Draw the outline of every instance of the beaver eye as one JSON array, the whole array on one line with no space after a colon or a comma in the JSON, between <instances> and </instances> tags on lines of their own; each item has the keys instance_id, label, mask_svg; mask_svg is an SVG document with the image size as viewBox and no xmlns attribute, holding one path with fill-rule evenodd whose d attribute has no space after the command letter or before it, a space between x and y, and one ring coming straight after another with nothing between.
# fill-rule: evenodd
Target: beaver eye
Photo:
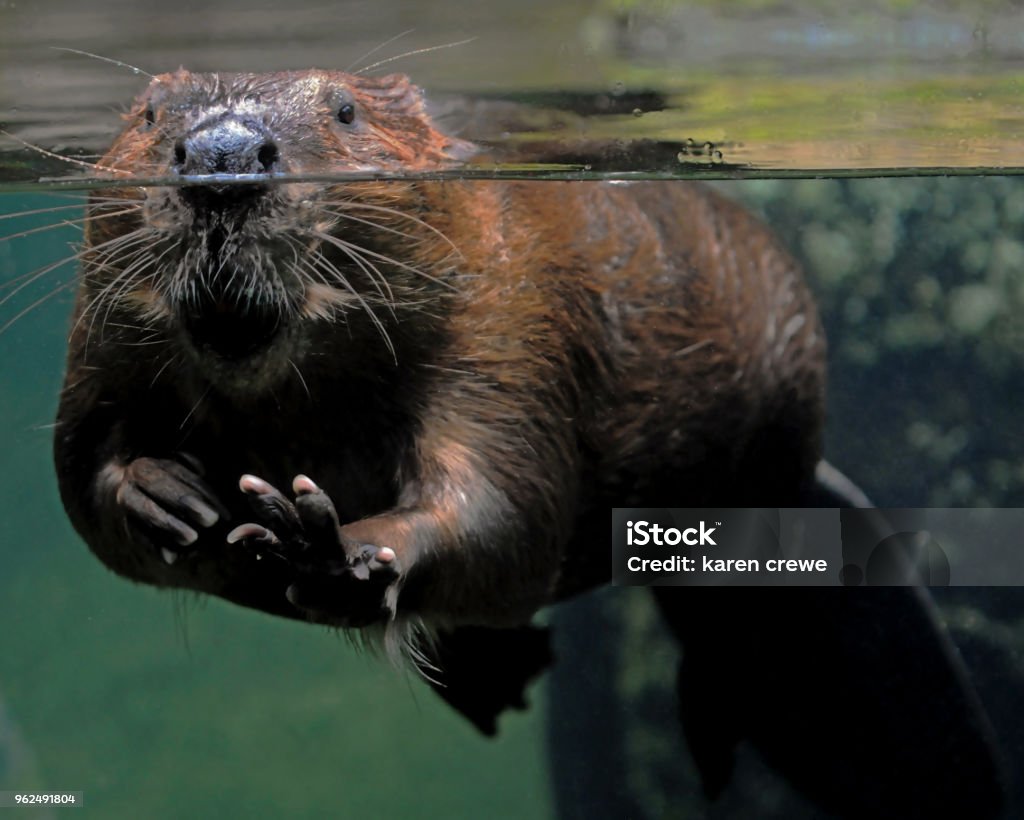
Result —
<instances>
[{"instance_id":1,"label":"beaver eye","mask_svg":"<svg viewBox=\"0 0 1024 820\"><path fill-rule=\"evenodd\" d=\"M337 119L344 124L351 124L355 118L355 110L353 104L346 103L340 107L337 113Z\"/></svg>"},{"instance_id":2,"label":"beaver eye","mask_svg":"<svg viewBox=\"0 0 1024 820\"><path fill-rule=\"evenodd\" d=\"M155 124L156 115L153 107L151 104L146 106L144 113L144 121L147 126L151 126Z\"/></svg>"}]
</instances>

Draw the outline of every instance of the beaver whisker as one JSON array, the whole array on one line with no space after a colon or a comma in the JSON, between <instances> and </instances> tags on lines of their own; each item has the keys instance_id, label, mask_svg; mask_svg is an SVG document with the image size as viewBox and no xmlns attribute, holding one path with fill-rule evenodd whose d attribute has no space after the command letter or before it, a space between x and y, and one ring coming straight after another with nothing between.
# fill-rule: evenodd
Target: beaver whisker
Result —
<instances>
[{"instance_id":1,"label":"beaver whisker","mask_svg":"<svg viewBox=\"0 0 1024 820\"><path fill-rule=\"evenodd\" d=\"M213 388L213 384L209 384L193 405L179 426L179 430L184 430L188 422Z\"/></svg>"},{"instance_id":2,"label":"beaver whisker","mask_svg":"<svg viewBox=\"0 0 1024 820\"><path fill-rule=\"evenodd\" d=\"M144 284L151 281L155 281L156 285L153 289L156 294L161 294L163 289L159 286L164 282L164 276L167 270L168 266L164 264L164 259L177 247L172 243L167 243L167 245L159 255L152 259L152 272L136 284ZM165 315L167 311L153 311L152 308L147 313L150 322L154 322ZM150 248L150 243L146 242L143 247Z\"/></svg>"},{"instance_id":3,"label":"beaver whisker","mask_svg":"<svg viewBox=\"0 0 1024 820\"><path fill-rule=\"evenodd\" d=\"M86 203L114 201L130 202L142 204L145 197L145 188L129 185L128 187L104 188L82 192L71 191L64 193L55 193L50 195L68 198L75 198Z\"/></svg>"},{"instance_id":4,"label":"beaver whisker","mask_svg":"<svg viewBox=\"0 0 1024 820\"><path fill-rule=\"evenodd\" d=\"M53 213L59 211L75 209L81 209L84 204L84 200L79 202L55 206L5 214L0 215L0 221ZM0 237L1 242L11 237Z\"/></svg>"},{"instance_id":5,"label":"beaver whisker","mask_svg":"<svg viewBox=\"0 0 1024 820\"><path fill-rule=\"evenodd\" d=\"M414 214L404 213L396 208L351 200L335 200L324 203L328 205L335 205L347 210L368 210L380 212L407 220L429 231L442 240L457 254L461 257L461 252L455 243L442 231Z\"/></svg>"},{"instance_id":6,"label":"beaver whisker","mask_svg":"<svg viewBox=\"0 0 1024 820\"><path fill-rule=\"evenodd\" d=\"M53 271L73 261L77 258L77 253L65 257L55 262L45 265L11 282L4 285L6 287L11 285L20 280L20 283L10 292L0 300L0 308L12 299L21 291L33 284Z\"/></svg>"},{"instance_id":7,"label":"beaver whisker","mask_svg":"<svg viewBox=\"0 0 1024 820\"><path fill-rule=\"evenodd\" d=\"M89 246L80 251L78 255L85 267L85 275L87 279L93 272L91 268L97 266L105 269L106 260L119 253L126 247L141 243L149 240L159 233L141 223L127 233L114 236L100 243Z\"/></svg>"},{"instance_id":8,"label":"beaver whisker","mask_svg":"<svg viewBox=\"0 0 1024 820\"><path fill-rule=\"evenodd\" d=\"M208 278L203 272L208 256L204 240L200 241L201 248L192 247L186 238L182 237L178 246L185 246L184 252L180 257L171 277L169 292L171 302L176 304L180 302L186 310L198 309L202 297L201 288L211 295Z\"/></svg>"},{"instance_id":9,"label":"beaver whisker","mask_svg":"<svg viewBox=\"0 0 1024 820\"><path fill-rule=\"evenodd\" d=\"M296 374L309 400L312 401L313 399L311 392L305 379L302 374L300 369L294 361L289 356L286 361L292 368Z\"/></svg>"},{"instance_id":10,"label":"beaver whisker","mask_svg":"<svg viewBox=\"0 0 1024 820\"><path fill-rule=\"evenodd\" d=\"M169 341L160 329L154 327L152 321L142 325L131 324L124 322L108 322L107 326L129 331L136 331L141 335L134 341L117 340L119 345L129 347L138 347L168 344Z\"/></svg>"},{"instance_id":11,"label":"beaver whisker","mask_svg":"<svg viewBox=\"0 0 1024 820\"><path fill-rule=\"evenodd\" d=\"M97 301L110 301L112 306L121 302L128 289L150 281L154 278L153 262L141 247L133 252L127 257L128 264L120 271L114 279L105 286L98 295ZM150 273L146 274L147 269Z\"/></svg>"},{"instance_id":12,"label":"beaver whisker","mask_svg":"<svg viewBox=\"0 0 1024 820\"><path fill-rule=\"evenodd\" d=\"M139 204L133 208L124 208L116 212L108 211L90 214L89 219L95 222L98 227L102 227L102 222L115 217L135 215L135 219L122 220L132 226L130 233L143 229L150 231L155 235L163 232L145 223L143 211ZM89 245L88 250L102 250L110 240L124 235L116 234L101 242ZM89 259L88 255L83 253L83 263ZM94 237L88 237L89 242L94 242Z\"/></svg>"},{"instance_id":13,"label":"beaver whisker","mask_svg":"<svg viewBox=\"0 0 1024 820\"><path fill-rule=\"evenodd\" d=\"M153 325L148 322L144 324L133 324L126 322L111 322L110 326L128 330L135 330L145 332L153 330ZM157 335L155 331L153 335Z\"/></svg>"},{"instance_id":14,"label":"beaver whisker","mask_svg":"<svg viewBox=\"0 0 1024 820\"><path fill-rule=\"evenodd\" d=\"M353 301L347 296L343 296L337 286L328 281L326 276L319 271L303 269L307 265L306 254L318 252L314 249L306 248L293 237L286 237L292 248L293 255L287 269L290 275L301 285L304 298L299 314L307 318L315 318L331 322L336 321L338 313L344 311ZM331 278L336 278L336 272Z\"/></svg>"},{"instance_id":15,"label":"beaver whisker","mask_svg":"<svg viewBox=\"0 0 1024 820\"><path fill-rule=\"evenodd\" d=\"M384 48L414 32L416 29L408 29L380 43L355 60L342 70L346 73L352 72L358 64Z\"/></svg>"},{"instance_id":16,"label":"beaver whisker","mask_svg":"<svg viewBox=\"0 0 1024 820\"><path fill-rule=\"evenodd\" d=\"M81 204L86 204L93 195L100 192L86 191L88 190L77 191L73 190L71 191L48 191L44 194L47 198L62 199L72 199Z\"/></svg>"},{"instance_id":17,"label":"beaver whisker","mask_svg":"<svg viewBox=\"0 0 1024 820\"><path fill-rule=\"evenodd\" d=\"M169 344L169 340L165 338L155 338L147 341L129 342L119 341L116 343L123 347L149 347Z\"/></svg>"},{"instance_id":18,"label":"beaver whisker","mask_svg":"<svg viewBox=\"0 0 1024 820\"><path fill-rule=\"evenodd\" d=\"M100 171L118 174L132 174L133 172L104 165L97 163L92 163L71 157L67 157L28 142L16 136L5 130L0 129L0 134L19 143L25 147L47 157L71 164L87 168L94 171Z\"/></svg>"},{"instance_id":19,"label":"beaver whisker","mask_svg":"<svg viewBox=\"0 0 1024 820\"><path fill-rule=\"evenodd\" d=\"M108 324L110 315L114 307L123 304L127 294L133 290L138 290L151 284L158 280L158 272L155 266L143 256L140 256L126 269L120 278L125 280L116 292L112 292L106 297L109 302L104 318L104 328Z\"/></svg>"},{"instance_id":20,"label":"beaver whisker","mask_svg":"<svg viewBox=\"0 0 1024 820\"><path fill-rule=\"evenodd\" d=\"M116 59L81 50L68 47L56 46L51 46L51 50L61 51L87 57L128 69L135 73L154 79L154 75L138 67Z\"/></svg>"},{"instance_id":21,"label":"beaver whisker","mask_svg":"<svg viewBox=\"0 0 1024 820\"><path fill-rule=\"evenodd\" d=\"M237 245L233 241L235 237L234 233L230 233L225 239L219 254L219 263L211 275L207 275L204 269L200 269L200 280L210 298L216 298L213 288L214 283L219 280L230 260L237 255ZM239 266L234 265L223 289L230 291L239 273ZM206 242L202 242L203 246L206 247ZM243 290L246 283L243 281Z\"/></svg>"},{"instance_id":22,"label":"beaver whisker","mask_svg":"<svg viewBox=\"0 0 1024 820\"><path fill-rule=\"evenodd\" d=\"M324 207L325 212L339 218L365 225L375 230L381 231L407 239L414 245L425 245L429 244L429 238L413 234L373 220L355 216L346 212L332 210ZM417 220L424 226L443 238L443 234L439 231L421 220ZM457 255L461 259L461 255L452 243L445 238L446 242L451 246L452 250L449 256ZM445 257L442 262L449 258Z\"/></svg>"},{"instance_id":23,"label":"beaver whisker","mask_svg":"<svg viewBox=\"0 0 1024 820\"><path fill-rule=\"evenodd\" d=\"M311 280L315 280L329 288L335 288L339 285L346 290L357 300L366 301L366 296L358 291L334 262L324 255L320 249L313 249L314 259L300 259L295 272L300 275L304 273ZM387 305L387 300L382 296L381 303Z\"/></svg>"},{"instance_id":24,"label":"beaver whisker","mask_svg":"<svg viewBox=\"0 0 1024 820\"><path fill-rule=\"evenodd\" d=\"M300 283L303 281L301 273L297 270L301 262L310 249L299 237L287 232L281 235L292 252L292 260L288 267L289 271Z\"/></svg>"},{"instance_id":25,"label":"beaver whisker","mask_svg":"<svg viewBox=\"0 0 1024 820\"><path fill-rule=\"evenodd\" d=\"M0 242L22 238L55 229L65 227L71 227L81 231L83 225L99 217L96 215L86 215L79 218L73 219L62 220L0 237ZM131 210L125 210L118 213L109 214L110 216L120 216L131 212ZM66 206L69 207L81 207L79 206ZM104 218L109 215L103 214Z\"/></svg>"},{"instance_id":26,"label":"beaver whisker","mask_svg":"<svg viewBox=\"0 0 1024 820\"><path fill-rule=\"evenodd\" d=\"M118 271L112 281L103 286L93 299L88 302L80 315L73 332L87 315L93 313L90 325L90 336L98 311L108 296L108 292L114 288L123 276L132 276L132 267L145 259L147 246L145 242L147 231L143 229L137 229L131 233L124 235L119 242L110 241L110 248L103 248L102 253L96 256L89 255L85 260L86 266L83 280L96 279L101 275L111 271ZM112 258L108 253L126 251L124 260L119 260L127 263L126 267L119 270L107 261Z\"/></svg>"},{"instance_id":27,"label":"beaver whisker","mask_svg":"<svg viewBox=\"0 0 1024 820\"><path fill-rule=\"evenodd\" d=\"M94 194L85 203L79 203L87 206L87 218L91 220L109 218L111 211L107 209L116 207L135 208L142 212L144 200L135 196L102 196Z\"/></svg>"},{"instance_id":28,"label":"beaver whisker","mask_svg":"<svg viewBox=\"0 0 1024 820\"><path fill-rule=\"evenodd\" d=\"M387 264L393 265L398 268L412 273L451 291L458 292L458 288L451 284L439 278L426 273L422 268L406 263L387 255L322 232L311 230L311 234L340 249L348 248L376 259Z\"/></svg>"},{"instance_id":29,"label":"beaver whisker","mask_svg":"<svg viewBox=\"0 0 1024 820\"><path fill-rule=\"evenodd\" d=\"M378 61L363 68L350 73L358 76L379 67L409 57L464 45L475 41L478 37L471 37L459 41L433 46L416 49Z\"/></svg>"},{"instance_id":30,"label":"beaver whisker","mask_svg":"<svg viewBox=\"0 0 1024 820\"><path fill-rule=\"evenodd\" d=\"M420 244L426 241L425 239L408 232L402 231L396 228L368 219L354 216L343 211L337 211L324 208L325 212L333 216L367 226L375 230L381 231L407 239L416 244Z\"/></svg>"},{"instance_id":31,"label":"beaver whisker","mask_svg":"<svg viewBox=\"0 0 1024 820\"><path fill-rule=\"evenodd\" d=\"M167 287L168 298L171 304L181 305L185 313L197 310L201 303L201 297L198 289L201 283L197 277L191 276L189 272L195 268L188 262L192 252L186 250L186 254L179 258L171 274Z\"/></svg>"},{"instance_id":32,"label":"beaver whisker","mask_svg":"<svg viewBox=\"0 0 1024 820\"><path fill-rule=\"evenodd\" d=\"M88 221L109 216L110 212L92 213L90 206L98 204L108 206L141 207L141 200L137 197L133 197L92 192L88 194L68 193L47 193L47 197L51 198L72 199L72 202L60 205L0 215L0 221L45 214L66 210L89 208L80 220L73 221ZM51 223L56 227L64 222ZM0 241L7 238L3 236Z\"/></svg>"},{"instance_id":33,"label":"beaver whisker","mask_svg":"<svg viewBox=\"0 0 1024 820\"><path fill-rule=\"evenodd\" d=\"M76 283L73 279L59 284L49 292L26 307L9 320L0 326L0 334L2 334L10 327L30 312L54 297L62 291L71 287Z\"/></svg>"},{"instance_id":34,"label":"beaver whisker","mask_svg":"<svg viewBox=\"0 0 1024 820\"><path fill-rule=\"evenodd\" d=\"M150 383L149 389L153 389L153 388L160 377L175 360L179 358L180 354L180 351L175 351L172 355L168 357L166 362L159 368Z\"/></svg>"},{"instance_id":35,"label":"beaver whisker","mask_svg":"<svg viewBox=\"0 0 1024 820\"><path fill-rule=\"evenodd\" d=\"M364 256L362 248L356 246L347 248L338 248L344 253L362 270L378 292L383 303L388 306L394 316L393 308L395 301L394 292L387 277L380 268Z\"/></svg>"},{"instance_id":36,"label":"beaver whisker","mask_svg":"<svg viewBox=\"0 0 1024 820\"><path fill-rule=\"evenodd\" d=\"M81 251L77 250L62 258L28 272L0 285L0 289L12 287L14 288L0 300L0 307L2 307L20 292L55 271L79 259ZM0 334L37 306L43 303L45 299L35 302L27 308L17 314L0 328ZM56 295L61 289L74 283L75 277L63 283L58 282L56 287L49 295Z\"/></svg>"},{"instance_id":37,"label":"beaver whisker","mask_svg":"<svg viewBox=\"0 0 1024 820\"><path fill-rule=\"evenodd\" d=\"M332 278L350 292L366 313L371 322L381 335L393 360L397 365L397 352L384 324L371 307L364 296L348 282L347 278L318 249L312 262L303 262L308 267L309 263L318 267L325 266L328 272L332 274ZM312 274L315 270L308 270Z\"/></svg>"},{"instance_id":38,"label":"beaver whisker","mask_svg":"<svg viewBox=\"0 0 1024 820\"><path fill-rule=\"evenodd\" d=\"M140 226L127 233L103 242L77 254L84 265L83 278L87 281L96 281L104 274L117 270L124 260L119 255L131 250L133 257L149 248L154 232L150 229Z\"/></svg>"},{"instance_id":39,"label":"beaver whisker","mask_svg":"<svg viewBox=\"0 0 1024 820\"><path fill-rule=\"evenodd\" d=\"M91 338L100 309L107 303L107 308L104 318L105 323L111 311L123 296L123 291L119 291L115 297L111 298L122 281L129 285L137 284L138 280L138 273L149 267L155 267L155 261L149 255L150 241L154 233L151 229L140 227L122 236L97 245L101 252L95 257L90 253L86 258L87 267L84 279L94 278L113 270L118 271L111 281L106 283L88 303L81 314L72 333L87 315L92 313L87 339ZM125 264L119 271L108 262L114 254L126 254L117 261ZM155 271L141 281L149 281L155 277Z\"/></svg>"},{"instance_id":40,"label":"beaver whisker","mask_svg":"<svg viewBox=\"0 0 1024 820\"><path fill-rule=\"evenodd\" d=\"M353 245L349 247L338 247L350 260L356 264L374 286L380 296L383 303L393 305L395 300L393 291L384 273L375 265L361 255L359 246ZM317 233L312 234L322 239Z\"/></svg>"},{"instance_id":41,"label":"beaver whisker","mask_svg":"<svg viewBox=\"0 0 1024 820\"><path fill-rule=\"evenodd\" d=\"M145 253L144 249L140 248L129 257L130 263L98 293L94 300L87 306L87 311L94 311L87 335L91 338L95 323L100 314L100 308L105 308L99 330L102 340L110 316L114 309L123 303L124 296L130 288L155 279L156 271L140 278L138 273L152 268L152 262Z\"/></svg>"},{"instance_id":42,"label":"beaver whisker","mask_svg":"<svg viewBox=\"0 0 1024 820\"><path fill-rule=\"evenodd\" d=\"M277 282L267 282L254 272L246 276L243 282L242 290L246 295L246 310L272 308L276 308L281 300L285 303L290 311L292 304L292 300Z\"/></svg>"},{"instance_id":43,"label":"beaver whisker","mask_svg":"<svg viewBox=\"0 0 1024 820\"><path fill-rule=\"evenodd\" d=\"M176 265L169 275L166 287L168 298L171 304L180 304L187 311L199 304L199 297L196 278L188 276L189 264L189 257L192 253L191 249L186 249L185 253L179 258ZM183 240L178 244L185 244Z\"/></svg>"}]
</instances>

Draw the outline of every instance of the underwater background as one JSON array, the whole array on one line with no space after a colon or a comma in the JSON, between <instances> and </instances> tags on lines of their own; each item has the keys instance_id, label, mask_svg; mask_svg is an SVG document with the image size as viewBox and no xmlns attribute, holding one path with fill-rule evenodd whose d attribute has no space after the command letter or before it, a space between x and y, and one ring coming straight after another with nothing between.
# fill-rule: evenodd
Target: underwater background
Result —
<instances>
[{"instance_id":1,"label":"underwater background","mask_svg":"<svg viewBox=\"0 0 1024 820\"><path fill-rule=\"evenodd\" d=\"M132 71L48 48L63 45L162 70L366 65L413 50L475 38L471 43L395 62L431 91L513 101L538 112L525 129L496 134L530 150L553 139L643 140L680 150L626 153L617 176L703 177L760 214L804 265L821 308L830 344L826 455L882 506L1024 506L1024 440L1017 417L1024 400L1024 180L1018 177L1024 133L1024 27L1011 3L772 3L578 2L475 3L205 4L0 3L0 128L61 154L93 157L120 127L116 112L146 81ZM750 754L742 756L733 787L715 804L706 801L678 729L674 689L677 655L643 589L605 589L545 614L557 626L558 667L531 692L531 710L503 717L498 740L482 739L418 680L356 651L341 635L207 599L134 585L107 572L72 531L57 496L50 448L74 283L74 265L59 266L20 290L20 278L68 256L77 240L74 208L0 220L0 585L0 790L83 790L85 817L323 816L551 818L817 818L818 811ZM937 590L937 599L995 725L1008 763L1011 817L1024 815L1024 595L1020 589ZM0 215L81 204L82 193L35 181L82 171L7 141L0 155ZM411 28L417 30L366 58L360 56ZM56 811L22 809L18 817L51 817ZM722 151L694 156L689 143Z\"/></svg>"}]
</instances>

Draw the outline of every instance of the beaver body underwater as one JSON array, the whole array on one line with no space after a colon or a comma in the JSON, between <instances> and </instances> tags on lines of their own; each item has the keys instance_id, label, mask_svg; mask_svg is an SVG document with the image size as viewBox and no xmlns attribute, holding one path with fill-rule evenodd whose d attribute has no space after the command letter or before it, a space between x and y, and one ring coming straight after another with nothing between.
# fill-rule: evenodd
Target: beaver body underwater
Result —
<instances>
[{"instance_id":1,"label":"beaver body underwater","mask_svg":"<svg viewBox=\"0 0 1024 820\"><path fill-rule=\"evenodd\" d=\"M419 90L403 77L368 78L321 70L249 76L180 72L156 76L127 116L127 127L98 166L130 180L93 196L55 443L62 499L76 528L107 566L138 582L200 590L279 615L363 630L432 669L442 695L485 730L549 659L542 634L525 626L539 607L609 580L608 513L610 506L798 506L814 493L823 415L824 339L810 294L796 265L769 232L738 206L702 186L660 183L604 184L428 179L430 172L453 168L477 149L433 126ZM664 610L685 644L695 616L703 625L698 647L727 611L728 621L837 605L822 593L769 597L674 589L660 593ZM960 790L978 802L995 780L981 719L938 639L923 637L945 697L963 695L965 717L954 725L975 784ZM803 761L792 738L761 742L767 757L798 781ZM262 175L363 172L359 181L269 184ZM131 177L261 174L243 185L225 175L163 187L131 187ZM697 754L709 785L728 778L728 753ZM835 684L866 695L860 678L873 670ZM935 787L946 805L955 789L941 777ZM843 809L825 785L823 803ZM673 594L692 596L680 611Z\"/></svg>"}]
</instances>

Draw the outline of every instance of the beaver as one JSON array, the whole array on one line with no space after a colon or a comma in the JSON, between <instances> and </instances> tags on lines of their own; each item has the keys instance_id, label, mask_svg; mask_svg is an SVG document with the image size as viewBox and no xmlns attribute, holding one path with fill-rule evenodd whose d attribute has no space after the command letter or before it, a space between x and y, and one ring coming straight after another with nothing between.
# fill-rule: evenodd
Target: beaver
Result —
<instances>
[{"instance_id":1,"label":"beaver","mask_svg":"<svg viewBox=\"0 0 1024 820\"><path fill-rule=\"evenodd\" d=\"M274 614L352 629L420 665L444 697L488 733L503 707L521 703L523 685L551 660L544 634L528 624L538 608L609 580L608 513L611 506L800 506L818 486L824 400L825 336L800 269L768 229L734 202L699 184L647 182L590 183L438 178L481 150L432 122L420 90L405 76L371 77L319 70L262 74L196 74L183 70L156 76L127 113L125 128L99 164L126 184L92 194L54 446L61 496L73 524L97 556L118 574L156 586L195 589ZM681 610L666 590L662 607L681 638L700 620L699 657L724 599L731 619L836 607L823 597L709 599L695 590L671 590L691 597ZM993 782L980 720L973 711L958 734L979 764L972 795ZM719 752L702 758L708 783L723 780L730 764ZM274 184L275 174L352 178ZM134 187L132 177L168 177L166 186Z\"/></svg>"}]
</instances>

